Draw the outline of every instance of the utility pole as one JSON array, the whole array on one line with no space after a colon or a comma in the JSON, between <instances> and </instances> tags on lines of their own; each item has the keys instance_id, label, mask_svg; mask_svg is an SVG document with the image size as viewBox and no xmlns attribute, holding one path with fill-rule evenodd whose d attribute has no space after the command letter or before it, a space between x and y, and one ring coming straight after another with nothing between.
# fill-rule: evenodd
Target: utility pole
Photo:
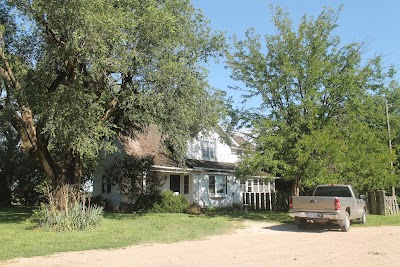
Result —
<instances>
[{"instance_id":1,"label":"utility pole","mask_svg":"<svg viewBox=\"0 0 400 267\"><path fill-rule=\"evenodd\" d=\"M392 147L391 134L389 118L389 113L388 108L389 110L389 105L387 100L385 100L385 105L386 115L387 125L389 141L389 152L392 157ZM395 197L395 188L396 187L392 186L392 196ZM393 161L391 161L392 174L393 172L394 174L394 168Z\"/></svg>"}]
</instances>

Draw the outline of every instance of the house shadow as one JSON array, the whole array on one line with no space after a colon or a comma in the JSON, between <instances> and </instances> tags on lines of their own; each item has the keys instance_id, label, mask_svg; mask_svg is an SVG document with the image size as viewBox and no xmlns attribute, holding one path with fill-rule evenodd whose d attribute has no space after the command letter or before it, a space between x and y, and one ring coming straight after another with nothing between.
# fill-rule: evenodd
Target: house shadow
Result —
<instances>
[{"instance_id":1,"label":"house shadow","mask_svg":"<svg viewBox=\"0 0 400 267\"><path fill-rule=\"evenodd\" d=\"M263 229L268 230L285 232L312 233L321 233L333 231L332 232L340 231L340 229L338 225L330 224L320 225L322 224L312 224L308 225L303 229L299 229L297 225L294 223L283 223L285 224L270 225L272 226L263 227Z\"/></svg>"}]
</instances>

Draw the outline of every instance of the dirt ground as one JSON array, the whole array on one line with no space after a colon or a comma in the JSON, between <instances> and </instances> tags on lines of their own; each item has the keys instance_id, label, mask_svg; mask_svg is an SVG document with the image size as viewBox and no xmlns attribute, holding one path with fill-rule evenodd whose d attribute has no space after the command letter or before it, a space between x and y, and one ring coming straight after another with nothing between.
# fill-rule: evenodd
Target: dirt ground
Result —
<instances>
[{"instance_id":1,"label":"dirt ground","mask_svg":"<svg viewBox=\"0 0 400 267\"><path fill-rule=\"evenodd\" d=\"M352 227L349 232L344 233L333 227L329 229L315 228L299 231L295 225L281 225L266 223L247 222L246 227L231 234L216 236L197 241L187 241L169 244L158 244L136 245L121 249L109 250L97 250L54 254L50 256L30 258L19 258L0 263L0 266L148 266L335 266L400 266L400 227L390 227L364 228Z\"/></svg>"}]
</instances>

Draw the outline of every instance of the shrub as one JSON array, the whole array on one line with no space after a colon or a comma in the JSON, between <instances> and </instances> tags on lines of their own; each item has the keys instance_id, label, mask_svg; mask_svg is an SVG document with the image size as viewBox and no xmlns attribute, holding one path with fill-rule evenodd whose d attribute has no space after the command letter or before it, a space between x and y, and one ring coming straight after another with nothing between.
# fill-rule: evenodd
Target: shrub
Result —
<instances>
[{"instance_id":1,"label":"shrub","mask_svg":"<svg viewBox=\"0 0 400 267\"><path fill-rule=\"evenodd\" d=\"M42 204L38 210L35 210L31 218L36 227L55 230L57 231L76 230L83 230L97 227L102 219L103 207L90 204L90 198L84 194L81 193L78 189L71 186L64 186L54 192L47 190L48 200L48 204ZM89 200L87 206L86 204L87 200Z\"/></svg>"},{"instance_id":2,"label":"shrub","mask_svg":"<svg viewBox=\"0 0 400 267\"><path fill-rule=\"evenodd\" d=\"M134 211L139 212L144 212L151 211L157 203L161 202L162 200L162 195L160 194L142 194L144 195L140 195L135 202L134 207Z\"/></svg>"},{"instance_id":3,"label":"shrub","mask_svg":"<svg viewBox=\"0 0 400 267\"><path fill-rule=\"evenodd\" d=\"M88 206L89 206L89 204L98 206L99 207L103 207L103 209L107 211L111 211L112 210L112 206L111 205L107 199L100 195L96 195L96 196L90 198L90 204L89 202L85 205Z\"/></svg>"},{"instance_id":4,"label":"shrub","mask_svg":"<svg viewBox=\"0 0 400 267\"><path fill-rule=\"evenodd\" d=\"M130 203L135 203L139 197L143 197L143 200L148 198L150 196L160 194L162 186L164 182L164 178L160 177L153 167L154 163L154 157L150 156L140 157L135 157L130 156L122 158L118 157L114 159L110 166L106 168L104 178L113 184L117 185L123 194L127 196Z\"/></svg>"},{"instance_id":5,"label":"shrub","mask_svg":"<svg viewBox=\"0 0 400 267\"><path fill-rule=\"evenodd\" d=\"M189 206L189 202L181 195L175 195L170 191L166 191L161 193L161 195L160 200L156 203L154 205L149 211L151 212L158 213L182 213L186 212Z\"/></svg>"},{"instance_id":6,"label":"shrub","mask_svg":"<svg viewBox=\"0 0 400 267\"><path fill-rule=\"evenodd\" d=\"M194 202L195 203L189 204L191 205L187 208L186 213L194 215L201 215L205 213L203 209L201 208L199 204Z\"/></svg>"}]
</instances>

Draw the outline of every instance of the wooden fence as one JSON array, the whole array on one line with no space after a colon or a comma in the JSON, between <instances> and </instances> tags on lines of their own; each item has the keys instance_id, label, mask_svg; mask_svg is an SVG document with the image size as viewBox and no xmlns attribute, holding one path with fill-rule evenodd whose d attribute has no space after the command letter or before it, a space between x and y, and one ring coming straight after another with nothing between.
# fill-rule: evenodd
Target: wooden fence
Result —
<instances>
[{"instance_id":1,"label":"wooden fence","mask_svg":"<svg viewBox=\"0 0 400 267\"><path fill-rule=\"evenodd\" d=\"M371 191L373 192L368 192L368 198L367 205L369 214L386 215L394 215L399 214L399 208L396 197L390 196L386 196L385 191Z\"/></svg>"},{"instance_id":2,"label":"wooden fence","mask_svg":"<svg viewBox=\"0 0 400 267\"><path fill-rule=\"evenodd\" d=\"M254 193L246 192L242 194L242 203L245 210L254 210L277 211L288 211L289 207L289 199L290 195L284 192L268 193ZM386 215L393 215L400 214L399 209L398 203L396 197L390 196L386 196L384 191L374 191L372 192L368 192L367 206L369 214Z\"/></svg>"},{"instance_id":3,"label":"wooden fence","mask_svg":"<svg viewBox=\"0 0 400 267\"><path fill-rule=\"evenodd\" d=\"M246 192L248 193L242 193L242 201L243 207L247 210L255 210L276 211L287 211L289 207L289 194L281 192L271 193L252 193Z\"/></svg>"}]
</instances>

